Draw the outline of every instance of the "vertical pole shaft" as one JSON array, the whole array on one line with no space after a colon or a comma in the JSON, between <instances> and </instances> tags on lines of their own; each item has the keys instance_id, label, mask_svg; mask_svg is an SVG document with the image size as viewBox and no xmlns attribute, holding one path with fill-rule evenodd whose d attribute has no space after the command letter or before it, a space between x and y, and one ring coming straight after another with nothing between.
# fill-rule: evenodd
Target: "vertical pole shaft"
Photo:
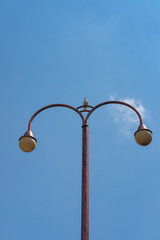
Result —
<instances>
[{"instance_id":1,"label":"vertical pole shaft","mask_svg":"<svg viewBox=\"0 0 160 240\"><path fill-rule=\"evenodd\" d=\"M89 127L87 122L87 120L83 126L82 125L83 130L82 141L82 207L81 224L81 240L89 240Z\"/></svg>"}]
</instances>

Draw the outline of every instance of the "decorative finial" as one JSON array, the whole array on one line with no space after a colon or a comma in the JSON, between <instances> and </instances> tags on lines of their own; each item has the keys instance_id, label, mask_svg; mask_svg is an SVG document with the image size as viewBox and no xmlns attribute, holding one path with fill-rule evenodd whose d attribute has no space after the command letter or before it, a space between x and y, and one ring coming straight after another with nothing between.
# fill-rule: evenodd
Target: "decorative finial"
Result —
<instances>
[{"instance_id":1,"label":"decorative finial","mask_svg":"<svg viewBox=\"0 0 160 240\"><path fill-rule=\"evenodd\" d=\"M87 110L88 102L89 101L85 98L87 97L84 98L83 107L84 105L83 110Z\"/></svg>"}]
</instances>

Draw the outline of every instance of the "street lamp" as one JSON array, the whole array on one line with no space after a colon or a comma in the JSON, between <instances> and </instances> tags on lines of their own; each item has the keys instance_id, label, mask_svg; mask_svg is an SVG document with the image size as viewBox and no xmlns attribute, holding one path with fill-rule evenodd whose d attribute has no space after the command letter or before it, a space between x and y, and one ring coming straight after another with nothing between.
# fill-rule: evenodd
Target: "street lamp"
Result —
<instances>
[{"instance_id":1,"label":"street lamp","mask_svg":"<svg viewBox=\"0 0 160 240\"><path fill-rule=\"evenodd\" d=\"M138 111L132 106L127 103L120 101L109 101L101 103L93 107L89 105L87 99L85 98L82 106L75 108L69 105L63 104L54 104L48 105L40 109L36 112L33 115L30 120L28 125L28 129L23 136L19 138L19 146L23 152L29 152L33 151L36 146L37 140L35 139L31 130L31 125L34 118L41 112L49 108L56 107L63 107L68 108L78 113L81 118L82 122L82 196L81 229L81 240L89 240L89 129L88 120L91 114L98 108L104 105L111 104L119 104L128 107L134 111L138 116L140 124L137 130L134 135L136 141L139 145L144 146L148 145L152 140L152 132L148 129L146 127L143 123L142 117ZM87 112L86 118L83 114L83 112Z\"/></svg>"}]
</instances>

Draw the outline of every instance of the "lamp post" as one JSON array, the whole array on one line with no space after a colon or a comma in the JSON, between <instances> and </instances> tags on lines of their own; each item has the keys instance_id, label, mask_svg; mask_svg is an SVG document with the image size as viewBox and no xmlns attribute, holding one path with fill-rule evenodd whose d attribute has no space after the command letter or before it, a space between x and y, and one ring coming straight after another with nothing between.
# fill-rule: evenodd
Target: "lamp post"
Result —
<instances>
[{"instance_id":1,"label":"lamp post","mask_svg":"<svg viewBox=\"0 0 160 240\"><path fill-rule=\"evenodd\" d=\"M149 144L152 140L152 132L148 129L146 127L143 123L142 117L138 111L132 106L127 103L120 101L110 101L104 102L99 104L94 107L88 105L88 101L85 98L82 106L75 108L69 105L63 104L54 104L48 105L40 109L36 112L33 115L30 120L28 125L28 129L22 137L20 137L19 141L19 145L22 151L26 152L30 152L33 151L36 146L37 140L35 139L31 130L31 125L34 118L41 112L49 108L58 107L63 107L68 108L78 113L81 118L82 122L82 198L81 221L81 240L89 240L89 129L88 120L90 116L95 110L104 105L113 104L118 104L123 105L130 108L131 109L138 115L139 121L140 123L138 128L134 135L135 137L136 142L140 145L145 146ZM86 118L83 114L83 112L87 112Z\"/></svg>"}]
</instances>

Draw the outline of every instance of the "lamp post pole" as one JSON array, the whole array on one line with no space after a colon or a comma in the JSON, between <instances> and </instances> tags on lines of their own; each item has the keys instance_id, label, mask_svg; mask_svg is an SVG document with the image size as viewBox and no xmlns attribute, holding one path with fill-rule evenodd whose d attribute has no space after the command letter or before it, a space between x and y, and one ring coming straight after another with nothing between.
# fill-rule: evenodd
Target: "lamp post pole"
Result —
<instances>
[{"instance_id":1,"label":"lamp post pole","mask_svg":"<svg viewBox=\"0 0 160 240\"><path fill-rule=\"evenodd\" d=\"M140 145L145 146L149 144L151 142L152 138L152 132L148 129L147 129L143 123L142 117L141 116L139 112L132 106L127 103L119 101L110 101L104 102L99 104L94 107L88 105L88 102L85 97L85 99L83 105L76 108L72 107L72 106L64 104L52 104L44 107L35 112L31 118L28 125L28 129L24 135L19 139L19 145L22 151L26 152L30 152L33 151L36 145L37 141L34 137L32 132L31 129L31 125L34 118L41 112L49 108L56 107L63 107L71 109L76 112L78 113L81 118L82 122L82 196L81 219L81 240L89 240L89 131L88 120L93 111L94 111L98 108L104 105L111 104L120 104L128 107L134 111L138 116L139 118L140 124L137 131L134 134L136 142ZM83 116L82 112L86 112L88 113L86 117ZM84 109L82 110L79 109Z\"/></svg>"},{"instance_id":2,"label":"lamp post pole","mask_svg":"<svg viewBox=\"0 0 160 240\"><path fill-rule=\"evenodd\" d=\"M82 201L81 226L81 240L89 240L89 128L88 123L86 120L84 124L82 127L83 131L82 138Z\"/></svg>"}]
</instances>

